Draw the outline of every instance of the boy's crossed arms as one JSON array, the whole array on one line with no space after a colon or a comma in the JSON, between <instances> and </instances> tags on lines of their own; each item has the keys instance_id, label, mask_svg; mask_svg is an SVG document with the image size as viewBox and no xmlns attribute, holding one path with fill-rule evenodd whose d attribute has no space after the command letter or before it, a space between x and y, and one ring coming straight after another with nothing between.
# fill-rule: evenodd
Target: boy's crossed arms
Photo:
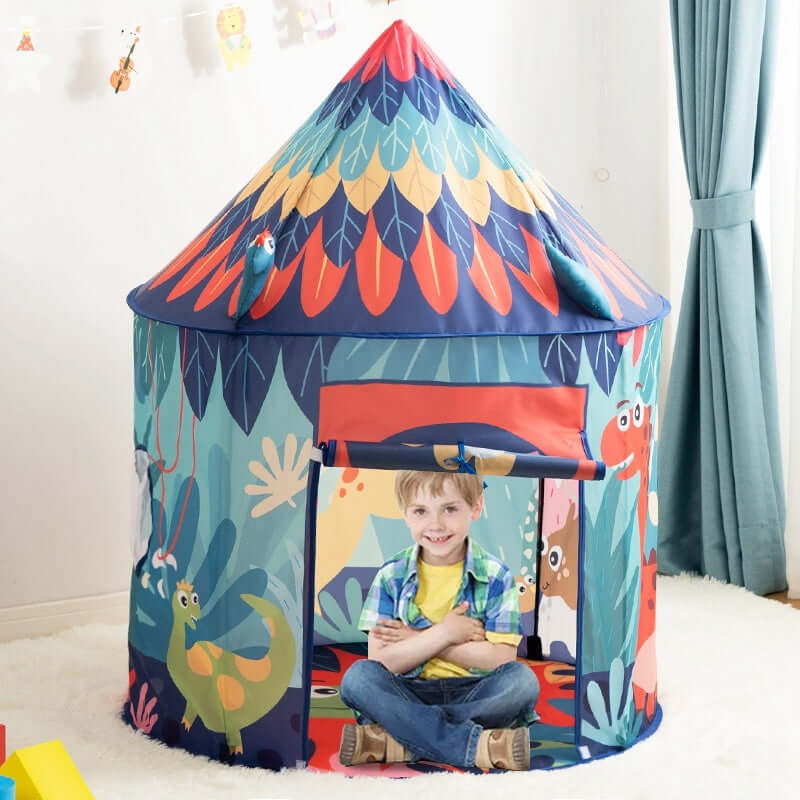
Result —
<instances>
[{"instance_id":1,"label":"boy's crossed arms","mask_svg":"<svg viewBox=\"0 0 800 800\"><path fill-rule=\"evenodd\" d=\"M377 624L368 631L368 658L382 663L391 673L404 673L435 657L442 659L468 669L495 670L499 665L516 660L516 646L500 642L494 643L487 640L483 623L478 619L465 616L470 603L465 601L444 615L441 621L423 629L413 628L396 619L379 619Z\"/></svg>"}]
</instances>

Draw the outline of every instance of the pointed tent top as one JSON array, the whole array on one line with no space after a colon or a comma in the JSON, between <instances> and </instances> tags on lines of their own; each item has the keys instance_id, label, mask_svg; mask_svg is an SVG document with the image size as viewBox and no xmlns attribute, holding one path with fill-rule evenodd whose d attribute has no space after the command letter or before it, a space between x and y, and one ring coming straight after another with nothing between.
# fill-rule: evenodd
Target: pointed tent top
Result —
<instances>
[{"instance_id":1,"label":"pointed tent top","mask_svg":"<svg viewBox=\"0 0 800 800\"><path fill-rule=\"evenodd\" d=\"M642 281L538 172L529 166L432 50L406 23L398 19L381 34L311 116L210 224L163 271L128 295L129 306L146 317L185 326L222 332L372 336L435 336L572 333L633 328L664 316L669 304ZM245 248L267 228L275 238L275 260L253 305L236 325L232 318L241 288Z\"/></svg>"},{"instance_id":2,"label":"pointed tent top","mask_svg":"<svg viewBox=\"0 0 800 800\"><path fill-rule=\"evenodd\" d=\"M375 77L383 61L394 78L403 82L411 80L416 75L416 59L435 76L454 87L456 82L451 73L424 41L404 20L399 19L394 22L379 36L345 76L342 81L347 82L357 75L362 68L361 81L366 82Z\"/></svg>"}]
</instances>

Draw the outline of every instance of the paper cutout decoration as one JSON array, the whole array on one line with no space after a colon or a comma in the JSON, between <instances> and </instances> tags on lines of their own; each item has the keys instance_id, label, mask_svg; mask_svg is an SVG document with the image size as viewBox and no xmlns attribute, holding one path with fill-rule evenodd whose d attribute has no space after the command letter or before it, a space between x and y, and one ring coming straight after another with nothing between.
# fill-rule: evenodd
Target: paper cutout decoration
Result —
<instances>
[{"instance_id":1,"label":"paper cutout decoration","mask_svg":"<svg viewBox=\"0 0 800 800\"><path fill-rule=\"evenodd\" d=\"M135 32L127 34L132 37L127 55L120 58L119 68L113 71L110 77L110 84L114 90L115 95L121 91L128 91L131 82L130 73L134 71L134 63L131 57L136 45L140 39L140 26L137 26ZM125 35L125 30L123 29L120 34Z\"/></svg>"},{"instance_id":2,"label":"paper cutout decoration","mask_svg":"<svg viewBox=\"0 0 800 800\"><path fill-rule=\"evenodd\" d=\"M292 41L291 28L294 17L290 14L287 0L275 0L273 7L272 21L277 33L277 40L280 47L286 47L293 43Z\"/></svg>"},{"instance_id":3,"label":"paper cutout decoration","mask_svg":"<svg viewBox=\"0 0 800 800\"><path fill-rule=\"evenodd\" d=\"M241 7L228 4L218 12L216 19L216 25L219 36L219 47L228 71L233 71L236 67L247 68L251 53L251 41L245 34L246 22L246 15Z\"/></svg>"},{"instance_id":4,"label":"paper cutout decoration","mask_svg":"<svg viewBox=\"0 0 800 800\"><path fill-rule=\"evenodd\" d=\"M34 47L32 43L30 35L30 31L26 29L23 33L21 40L17 47L17 51L34 51Z\"/></svg>"},{"instance_id":5,"label":"paper cutout decoration","mask_svg":"<svg viewBox=\"0 0 800 800\"><path fill-rule=\"evenodd\" d=\"M303 10L299 11L297 15L303 31L303 44L309 44L316 40L332 38L336 32L336 25L333 1L322 4L306 4Z\"/></svg>"},{"instance_id":6,"label":"paper cutout decoration","mask_svg":"<svg viewBox=\"0 0 800 800\"><path fill-rule=\"evenodd\" d=\"M23 32L20 40L14 52L3 54L2 60L8 73L8 90L12 92L30 90L39 94L40 88L40 72L49 62L49 57L36 51L31 36L32 23L26 18L23 22Z\"/></svg>"}]
</instances>

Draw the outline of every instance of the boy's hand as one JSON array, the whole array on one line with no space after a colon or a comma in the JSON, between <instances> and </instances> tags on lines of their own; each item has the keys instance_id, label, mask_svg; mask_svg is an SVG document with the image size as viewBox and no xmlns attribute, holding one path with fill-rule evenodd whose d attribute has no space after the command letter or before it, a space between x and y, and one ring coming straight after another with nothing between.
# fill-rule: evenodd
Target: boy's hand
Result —
<instances>
[{"instance_id":1,"label":"boy's hand","mask_svg":"<svg viewBox=\"0 0 800 800\"><path fill-rule=\"evenodd\" d=\"M486 637L482 621L464 616L469 606L468 602L464 601L445 615L439 624L447 633L450 644L454 645L474 641L480 641Z\"/></svg>"},{"instance_id":2,"label":"boy's hand","mask_svg":"<svg viewBox=\"0 0 800 800\"><path fill-rule=\"evenodd\" d=\"M402 621L393 619L381 619L371 630L377 639L387 644L401 641L414 636L421 631L405 625Z\"/></svg>"}]
</instances>

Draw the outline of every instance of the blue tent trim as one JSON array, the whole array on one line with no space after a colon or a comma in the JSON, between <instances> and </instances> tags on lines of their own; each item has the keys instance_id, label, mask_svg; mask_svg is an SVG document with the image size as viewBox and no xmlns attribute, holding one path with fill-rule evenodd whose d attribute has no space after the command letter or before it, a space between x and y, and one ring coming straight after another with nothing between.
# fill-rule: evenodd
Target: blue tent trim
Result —
<instances>
[{"instance_id":1,"label":"blue tent trim","mask_svg":"<svg viewBox=\"0 0 800 800\"><path fill-rule=\"evenodd\" d=\"M145 284L130 291L126 299L128 306L139 315L153 321L178 325L187 329L219 334L238 335L291 336L326 336L344 338L392 339L443 338L509 336L528 336L546 334L579 335L632 330L649 325L666 317L671 312L671 304L662 296L657 297L661 306L656 314L641 321L632 322L624 319L615 322L592 317L591 327L582 328L563 324L550 329L525 328L521 325L517 328L504 330L476 329L430 330L398 331L384 330L379 331L327 328L295 330L261 329L249 324L237 324L233 318L222 318L229 327L224 327L219 323L205 324L187 311L181 315L177 307L174 314L155 313L152 309L142 306L138 298Z\"/></svg>"}]
</instances>

